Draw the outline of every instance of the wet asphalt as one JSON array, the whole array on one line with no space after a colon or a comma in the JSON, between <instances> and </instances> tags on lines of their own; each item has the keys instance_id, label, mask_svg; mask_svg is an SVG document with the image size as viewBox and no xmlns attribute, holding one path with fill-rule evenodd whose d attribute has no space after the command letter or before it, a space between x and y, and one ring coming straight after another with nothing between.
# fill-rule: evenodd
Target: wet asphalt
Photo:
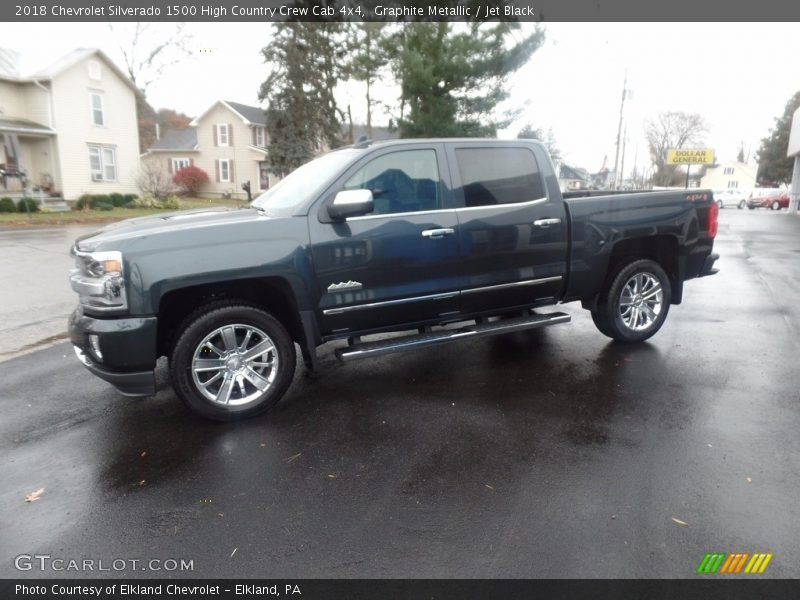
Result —
<instances>
[{"instance_id":1,"label":"wet asphalt","mask_svg":"<svg viewBox=\"0 0 800 600\"><path fill-rule=\"evenodd\" d=\"M311 375L298 368L293 389L271 414L238 424L215 424L193 417L176 401L161 367L159 395L146 399L125 399L80 367L66 343L0 363L0 577L102 576L247 577L692 577L705 552L773 552L766 576L800 578L800 218L777 213L723 210L716 250L721 254L719 275L687 283L683 305L672 307L665 327L648 343L632 347L612 343L595 330L587 312L568 304L572 324L340 365L329 348L322 349L323 369ZM193 560L194 571L18 572L12 561L19 554L46 554L60 558ZM44 487L41 499L26 504L24 495Z\"/></svg>"}]
</instances>

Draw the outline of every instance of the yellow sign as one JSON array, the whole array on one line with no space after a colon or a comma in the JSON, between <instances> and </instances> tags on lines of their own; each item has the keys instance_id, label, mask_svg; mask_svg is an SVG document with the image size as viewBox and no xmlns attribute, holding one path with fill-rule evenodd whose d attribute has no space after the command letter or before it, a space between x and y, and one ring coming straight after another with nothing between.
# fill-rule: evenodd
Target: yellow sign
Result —
<instances>
[{"instance_id":1,"label":"yellow sign","mask_svg":"<svg viewBox=\"0 0 800 600\"><path fill-rule=\"evenodd\" d=\"M714 149L706 149L668 149L667 154L667 164L675 165L676 164L714 164Z\"/></svg>"}]
</instances>

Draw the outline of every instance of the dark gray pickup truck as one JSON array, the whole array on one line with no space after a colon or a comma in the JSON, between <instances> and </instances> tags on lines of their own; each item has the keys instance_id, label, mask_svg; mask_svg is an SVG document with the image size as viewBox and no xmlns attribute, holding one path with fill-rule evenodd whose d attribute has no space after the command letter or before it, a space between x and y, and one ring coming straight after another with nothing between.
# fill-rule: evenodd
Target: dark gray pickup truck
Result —
<instances>
[{"instance_id":1,"label":"dark gray pickup truck","mask_svg":"<svg viewBox=\"0 0 800 600\"><path fill-rule=\"evenodd\" d=\"M167 355L174 391L189 407L206 417L223 420L253 415L275 405L293 380L297 343L307 368L316 368L316 347L333 340L348 340L335 353L344 361L459 340L569 322L568 314L533 309L580 300L602 333L621 342L639 342L652 336L663 324L671 304L680 304L685 280L715 273L713 248L718 212L710 191L696 190L562 197L550 158L539 142L460 139L366 142L331 152L299 168L244 209L183 212L123 221L77 241L71 283L81 300L68 325L77 356L90 371L128 395L154 394L156 359ZM388 337L374 334L403 331L407 335Z\"/></svg>"}]
</instances>

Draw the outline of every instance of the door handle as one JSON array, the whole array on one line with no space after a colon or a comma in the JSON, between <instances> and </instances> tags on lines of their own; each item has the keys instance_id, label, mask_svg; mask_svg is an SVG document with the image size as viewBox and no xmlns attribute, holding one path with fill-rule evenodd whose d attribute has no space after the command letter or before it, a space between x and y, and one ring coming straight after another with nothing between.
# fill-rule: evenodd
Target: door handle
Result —
<instances>
[{"instance_id":1,"label":"door handle","mask_svg":"<svg viewBox=\"0 0 800 600\"><path fill-rule=\"evenodd\" d=\"M552 225L561 224L561 218L546 218L544 219L538 219L533 222L533 226L540 227L546 228Z\"/></svg>"},{"instance_id":2,"label":"door handle","mask_svg":"<svg viewBox=\"0 0 800 600\"><path fill-rule=\"evenodd\" d=\"M455 233L455 230L451 228L442 228L440 229L435 229L423 230L421 236L428 238L440 238L446 235L451 235Z\"/></svg>"}]
</instances>

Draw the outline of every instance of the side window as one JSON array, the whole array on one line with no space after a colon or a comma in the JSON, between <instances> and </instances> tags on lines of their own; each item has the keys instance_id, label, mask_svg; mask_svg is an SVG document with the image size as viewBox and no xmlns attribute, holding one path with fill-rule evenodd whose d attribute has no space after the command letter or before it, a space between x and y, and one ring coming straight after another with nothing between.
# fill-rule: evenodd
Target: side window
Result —
<instances>
[{"instance_id":1,"label":"side window","mask_svg":"<svg viewBox=\"0 0 800 600\"><path fill-rule=\"evenodd\" d=\"M400 151L386 154L372 160L357 171L344 185L344 190L367 189L373 192L374 204L373 214L387 214L435 210L441 207L440 179L438 165L435 151L431 149Z\"/></svg>"},{"instance_id":2,"label":"side window","mask_svg":"<svg viewBox=\"0 0 800 600\"><path fill-rule=\"evenodd\" d=\"M527 202L545 197L544 191L537 163L531 151L525 148L460 148L455 151L463 187L466 207L474 207Z\"/></svg>"}]
</instances>

